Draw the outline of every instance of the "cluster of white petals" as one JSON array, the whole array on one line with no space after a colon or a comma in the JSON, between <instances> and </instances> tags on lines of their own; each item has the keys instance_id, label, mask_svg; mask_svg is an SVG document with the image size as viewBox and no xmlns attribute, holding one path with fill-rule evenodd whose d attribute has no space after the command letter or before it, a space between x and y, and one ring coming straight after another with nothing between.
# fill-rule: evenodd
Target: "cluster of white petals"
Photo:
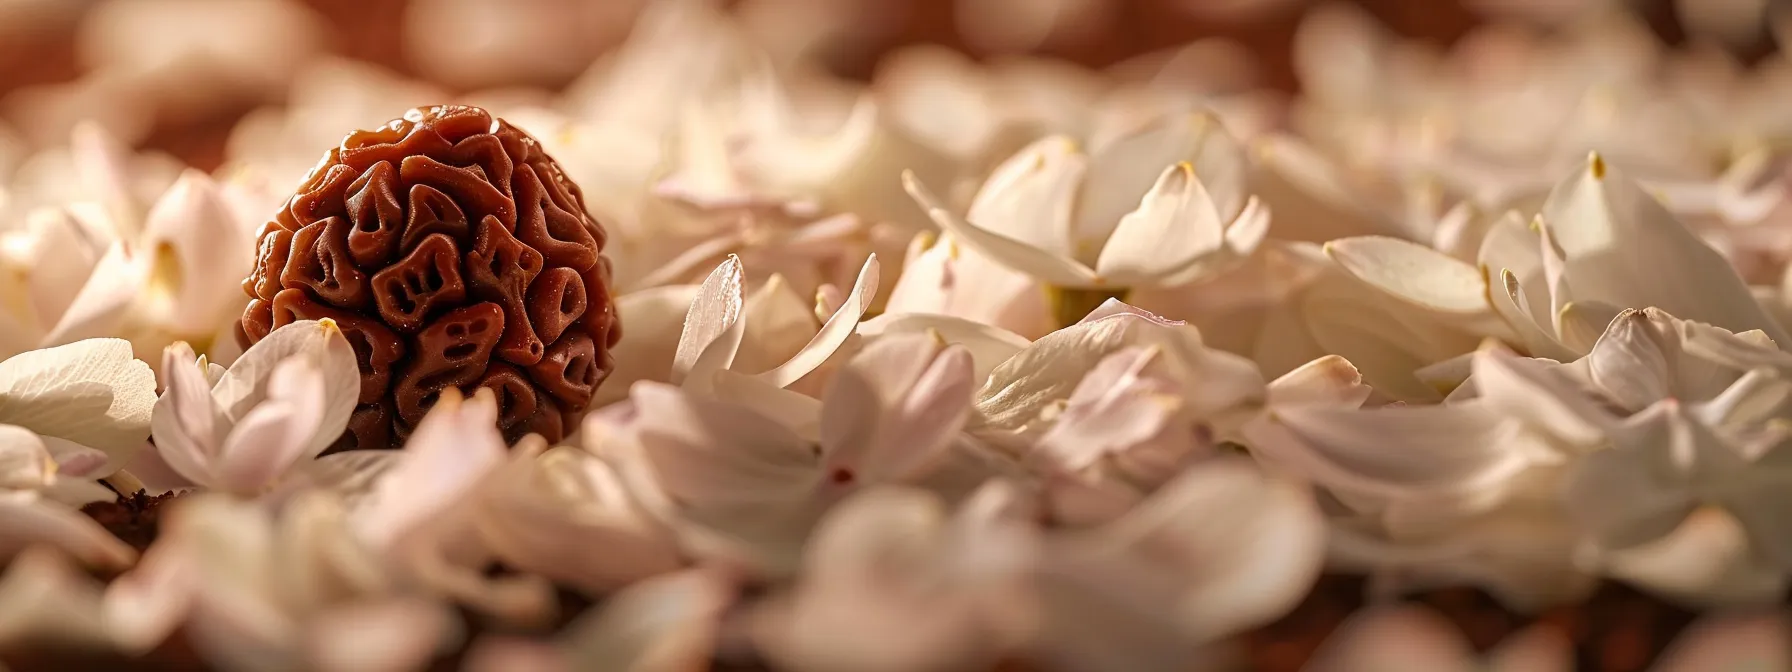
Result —
<instances>
[{"instance_id":1,"label":"cluster of white petals","mask_svg":"<svg viewBox=\"0 0 1792 672\"><path fill-rule=\"evenodd\" d=\"M1076 672L1226 669L1240 637L1293 611L1325 571L1367 575L1371 599L1312 660L1312 670L1570 670L1573 645L1539 625L1480 655L1439 616L1395 601L1430 588L1470 586L1525 614L1580 601L1611 580L1711 615L1661 658L1660 671L1790 664L1784 614L1740 611L1783 603L1792 577L1792 62L1779 54L1746 68L1706 41L1744 45L1766 33L1766 3L1677 3L1696 46L1669 52L1617 1L1479 0L1476 11L1552 30L1492 24L1445 51L1406 43L1354 8L1277 0L1178 1L1186 13L1239 24L1304 10L1293 53L1301 95L1268 93L1240 46L1208 39L1097 70L1012 52L981 61L932 45L897 50L863 83L825 74L819 56L881 30L880 2L620 0L570 12L548 0L412 2L403 47L459 95L362 63L321 57L316 16L284 0L111 0L82 27L90 79L26 99L39 122L122 87L168 115L234 101L270 102L237 124L215 176L130 147L143 129L100 115L0 132L0 647L57 640L133 655L182 646L223 670L415 671L452 657L467 670L693 670L721 661L803 672L916 672L1020 666ZM502 438L494 394L447 389L398 450L335 450L361 390L361 357L331 319L287 323L244 351L235 338L257 227L340 133L449 100L481 105L533 133L566 168L606 231L623 338L590 409L564 444ZM959 0L951 20L970 42L997 53L1078 44L1116 15L1100 0ZM82 506L154 500L161 522L146 551L113 534ZM571 79L561 92L497 86ZM565 626L570 595L595 606Z\"/></svg>"}]
</instances>

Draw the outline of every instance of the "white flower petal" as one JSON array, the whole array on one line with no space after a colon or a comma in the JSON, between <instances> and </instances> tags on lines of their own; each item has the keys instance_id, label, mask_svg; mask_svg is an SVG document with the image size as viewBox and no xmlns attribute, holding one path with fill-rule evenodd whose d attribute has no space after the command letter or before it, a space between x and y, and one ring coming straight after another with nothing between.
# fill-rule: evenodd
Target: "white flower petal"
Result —
<instances>
[{"instance_id":1,"label":"white flower petal","mask_svg":"<svg viewBox=\"0 0 1792 672\"><path fill-rule=\"evenodd\" d=\"M916 475L947 449L966 421L976 383L971 375L971 355L962 347L949 346L927 334L881 339L866 348L835 376L824 399L824 412L820 429L824 472L877 482L893 481Z\"/></svg>"},{"instance_id":2,"label":"white flower petal","mask_svg":"<svg viewBox=\"0 0 1792 672\"><path fill-rule=\"evenodd\" d=\"M716 574L702 570L690 570L643 581L609 598L598 610L576 621L560 634L561 645L571 663L571 669L610 670L633 672L677 672L704 668L713 658L722 615L734 598L734 588Z\"/></svg>"},{"instance_id":3,"label":"white flower petal","mask_svg":"<svg viewBox=\"0 0 1792 672\"><path fill-rule=\"evenodd\" d=\"M1348 360L1336 355L1328 355L1302 365L1268 384L1268 401L1271 406L1295 404L1333 404L1348 408L1360 407L1374 391L1363 383L1362 375Z\"/></svg>"},{"instance_id":4,"label":"white flower petal","mask_svg":"<svg viewBox=\"0 0 1792 672\"><path fill-rule=\"evenodd\" d=\"M1060 135L1042 138L1023 148L994 169L973 199L965 216L970 228L1016 242L1049 256L1080 260L1072 217L1080 185L1088 163L1074 141ZM916 195L926 210L935 209L929 200ZM1098 244L1101 237L1091 241Z\"/></svg>"},{"instance_id":5,"label":"white flower petal","mask_svg":"<svg viewBox=\"0 0 1792 672\"><path fill-rule=\"evenodd\" d=\"M358 534L375 548L389 546L457 502L504 461L506 446L496 427L497 405L488 389L481 389L471 400L463 400L457 390L449 388L414 430L396 464L378 477L353 521Z\"/></svg>"},{"instance_id":6,"label":"white flower petal","mask_svg":"<svg viewBox=\"0 0 1792 672\"><path fill-rule=\"evenodd\" d=\"M1631 180L1594 154L1589 157L1586 167L1556 186L1541 214L1552 237L1565 256L1564 274L1572 281L1576 297L1601 301L1619 308L1658 307L1678 317L1704 322L1735 331L1761 329L1781 343L1792 338L1759 307L1728 262Z\"/></svg>"},{"instance_id":7,"label":"white flower petal","mask_svg":"<svg viewBox=\"0 0 1792 672\"><path fill-rule=\"evenodd\" d=\"M1670 371L1667 355L1656 341L1656 334L1649 326L1647 317L1641 311L1627 310L1613 319L1588 355L1588 369L1593 383L1617 399L1620 404L1633 411L1641 410L1670 395Z\"/></svg>"},{"instance_id":8,"label":"white flower petal","mask_svg":"<svg viewBox=\"0 0 1792 672\"><path fill-rule=\"evenodd\" d=\"M151 425L157 454L175 473L189 482L211 484L215 477L216 461L232 424L214 400L211 386L198 368L191 348L183 341L165 348L162 367L166 388L154 406Z\"/></svg>"},{"instance_id":9,"label":"white flower petal","mask_svg":"<svg viewBox=\"0 0 1792 672\"><path fill-rule=\"evenodd\" d=\"M93 271L54 327L43 339L44 344L66 344L116 333L121 322L134 311L132 304L147 284L149 267L147 258L140 252L132 250L120 242L115 242L95 264Z\"/></svg>"},{"instance_id":10,"label":"white flower petal","mask_svg":"<svg viewBox=\"0 0 1792 672\"><path fill-rule=\"evenodd\" d=\"M824 323L811 341L789 360L760 377L778 388L787 387L819 367L844 345L856 329L863 316L870 308L878 287L880 266L876 254L871 254L863 265L845 302Z\"/></svg>"},{"instance_id":11,"label":"white flower petal","mask_svg":"<svg viewBox=\"0 0 1792 672\"><path fill-rule=\"evenodd\" d=\"M0 363L0 422L22 426L43 435L57 437L106 452L112 459L105 472L115 469L145 443L155 402L155 379L148 365L132 358L130 343L115 339L95 339L24 353Z\"/></svg>"},{"instance_id":12,"label":"white flower petal","mask_svg":"<svg viewBox=\"0 0 1792 672\"><path fill-rule=\"evenodd\" d=\"M1699 443L1716 441L1704 427L1687 417L1676 402L1663 402L1634 417L1615 433L1616 448L1591 453L1573 466L1563 493L1569 514L1606 548L1625 549L1667 536L1695 510L1697 503L1688 487L1673 474L1680 470L1673 466L1695 451L1701 450Z\"/></svg>"},{"instance_id":13,"label":"white flower petal","mask_svg":"<svg viewBox=\"0 0 1792 672\"><path fill-rule=\"evenodd\" d=\"M1361 410L1314 406L1276 408L1271 422L1252 425L1246 434L1253 449L1276 464L1289 468L1327 486L1367 495L1404 496L1487 487L1519 472L1530 464L1530 458L1512 445L1519 426L1476 402L1442 406L1403 406Z\"/></svg>"},{"instance_id":14,"label":"white flower petal","mask_svg":"<svg viewBox=\"0 0 1792 672\"><path fill-rule=\"evenodd\" d=\"M1161 174L1183 162L1189 165L1189 180L1200 184L1203 218L1209 210L1219 226L1231 223L1244 208L1246 164L1243 150L1212 113L1189 113L1161 114L1131 132L1098 148L1089 161L1089 171L1073 230L1077 240L1102 241L1121 234L1117 226L1124 228L1123 215L1139 206L1142 196L1149 202L1153 178L1162 186Z\"/></svg>"},{"instance_id":15,"label":"white flower petal","mask_svg":"<svg viewBox=\"0 0 1792 672\"><path fill-rule=\"evenodd\" d=\"M323 371L328 417L346 427L347 413L352 413L352 403L359 395L360 383L358 363L351 374L347 365L358 361L347 338L331 319L318 321L303 320L284 325L250 347L226 372L213 387L213 398L229 420L239 421L253 408L269 397L268 387L274 372L283 361L295 356L307 358ZM331 435L323 444L327 446L337 435ZM349 404L347 411L343 411L343 403Z\"/></svg>"},{"instance_id":16,"label":"white flower petal","mask_svg":"<svg viewBox=\"0 0 1792 672\"><path fill-rule=\"evenodd\" d=\"M601 459L574 448L555 448L536 458L515 459L506 467L486 501L476 511L476 524L493 552L511 566L598 594L678 567L683 562L676 547L632 507L617 475Z\"/></svg>"},{"instance_id":17,"label":"white flower petal","mask_svg":"<svg viewBox=\"0 0 1792 672\"><path fill-rule=\"evenodd\" d=\"M1121 286L1155 284L1209 256L1224 251L1225 221L1221 219L1213 198L1195 174L1195 167L1184 161L1166 169L1142 199L1136 209L1118 219L1095 264L1095 272Z\"/></svg>"},{"instance_id":18,"label":"white flower petal","mask_svg":"<svg viewBox=\"0 0 1792 672\"><path fill-rule=\"evenodd\" d=\"M686 313L701 290L696 285L674 285L645 289L624 294L616 299L617 318L626 326L629 335L612 350L616 367L596 393L590 408L600 408L624 399L633 383L639 380L669 381L676 359Z\"/></svg>"},{"instance_id":19,"label":"white flower petal","mask_svg":"<svg viewBox=\"0 0 1792 672\"><path fill-rule=\"evenodd\" d=\"M875 343L877 339L899 335L935 333L947 343L962 346L970 352L973 362L973 378L978 381L985 380L993 369L1029 345L1030 341L1015 333L977 321L945 315L906 313L886 313L859 323L858 333Z\"/></svg>"},{"instance_id":20,"label":"white flower petal","mask_svg":"<svg viewBox=\"0 0 1792 672\"><path fill-rule=\"evenodd\" d=\"M1496 346L1478 350L1473 357L1473 380L1480 398L1492 408L1510 416L1523 419L1543 430L1576 446L1592 446L1605 438L1606 434L1621 418L1603 406L1593 392L1573 379L1564 366L1554 361L1521 357Z\"/></svg>"},{"instance_id":21,"label":"white flower petal","mask_svg":"<svg viewBox=\"0 0 1792 672\"><path fill-rule=\"evenodd\" d=\"M1491 311L1487 298L1487 287L1480 272L1472 266L1431 249L1405 240L1382 236L1365 236L1337 240L1327 243L1324 248L1327 255L1353 276L1397 297L1431 310L1458 315L1482 315Z\"/></svg>"},{"instance_id":22,"label":"white flower petal","mask_svg":"<svg viewBox=\"0 0 1792 672\"><path fill-rule=\"evenodd\" d=\"M743 294L744 270L738 257L731 255L710 274L701 285L687 312L669 380L675 384L689 383L702 387L708 385L709 375L714 371L729 368L739 348L744 329Z\"/></svg>"},{"instance_id":23,"label":"white flower petal","mask_svg":"<svg viewBox=\"0 0 1792 672\"><path fill-rule=\"evenodd\" d=\"M935 196L910 172L903 173L904 187L937 225L967 245L977 249L991 259L1034 277L1043 282L1064 287L1098 287L1102 285L1100 278L1092 269L1070 257L1055 254L1018 239L993 232L965 222L943 206Z\"/></svg>"}]
</instances>

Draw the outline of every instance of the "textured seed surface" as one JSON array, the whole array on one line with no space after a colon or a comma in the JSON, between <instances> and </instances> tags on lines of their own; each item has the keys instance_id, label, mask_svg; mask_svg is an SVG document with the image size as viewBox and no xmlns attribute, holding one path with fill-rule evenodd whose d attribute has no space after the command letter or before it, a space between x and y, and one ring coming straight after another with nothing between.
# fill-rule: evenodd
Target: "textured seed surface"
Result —
<instances>
[{"instance_id":1,"label":"textured seed surface","mask_svg":"<svg viewBox=\"0 0 1792 672\"><path fill-rule=\"evenodd\" d=\"M392 447L402 441L446 388L492 388L501 404L499 426L510 441L534 431L553 442L562 439L614 366L611 351L621 334L610 291L610 263L603 253L606 231L587 213L581 192L532 136L481 109L463 106L419 108L377 129L352 132L316 167L258 235L256 266L242 287L252 299L241 320L239 337L247 346L293 320L332 318L340 325L359 358L362 380L358 407L345 434L331 450Z\"/></svg>"}]
</instances>

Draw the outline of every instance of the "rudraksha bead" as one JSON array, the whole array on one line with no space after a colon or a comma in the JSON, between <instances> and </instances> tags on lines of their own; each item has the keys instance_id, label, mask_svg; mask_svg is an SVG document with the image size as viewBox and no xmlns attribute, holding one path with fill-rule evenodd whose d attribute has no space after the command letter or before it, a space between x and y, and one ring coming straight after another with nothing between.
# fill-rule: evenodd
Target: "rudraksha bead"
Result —
<instances>
[{"instance_id":1,"label":"rudraksha bead","mask_svg":"<svg viewBox=\"0 0 1792 672\"><path fill-rule=\"evenodd\" d=\"M612 303L610 262L602 255L606 232L587 212L580 190L532 136L479 108L461 106L418 108L378 129L353 132L329 152L258 235L256 265L242 287L252 299L241 320L238 336L247 346L292 320L334 318L354 348L362 371L359 404L345 433L332 450L393 447L407 437L445 388L491 388L499 401L499 427L509 441L535 431L551 441L562 439L614 366L611 352L622 332Z\"/></svg>"}]
</instances>

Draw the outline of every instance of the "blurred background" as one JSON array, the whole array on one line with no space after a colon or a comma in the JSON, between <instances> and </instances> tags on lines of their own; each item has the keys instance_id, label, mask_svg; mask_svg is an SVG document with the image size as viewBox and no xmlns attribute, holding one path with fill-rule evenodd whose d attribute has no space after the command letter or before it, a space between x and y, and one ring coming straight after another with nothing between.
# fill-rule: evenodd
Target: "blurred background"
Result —
<instances>
[{"instance_id":1,"label":"blurred background","mask_svg":"<svg viewBox=\"0 0 1792 672\"><path fill-rule=\"evenodd\" d=\"M189 165L212 170L224 160L232 130L243 116L260 107L285 103L316 70L350 67L332 57L352 59L398 78L426 83L451 96L500 87L565 90L625 37L646 0L0 0L0 114L15 154L67 141L69 129L83 119L95 119L123 141L141 149L166 151ZM1017 53L1041 54L1096 68L1203 38L1221 37L1253 57L1239 62L1239 76L1272 91L1297 90L1291 47L1301 18L1313 3L1302 0L731 0L725 3L744 21L776 33L772 41L808 40L809 60L842 77L870 79L884 55L913 44L945 44L977 57ZM1773 50L1768 28L1771 0L1351 0L1394 33L1444 47L1491 19L1514 18L1544 27L1623 4L1671 46L1683 43L1689 30L1715 35L1745 63Z\"/></svg>"}]
</instances>

